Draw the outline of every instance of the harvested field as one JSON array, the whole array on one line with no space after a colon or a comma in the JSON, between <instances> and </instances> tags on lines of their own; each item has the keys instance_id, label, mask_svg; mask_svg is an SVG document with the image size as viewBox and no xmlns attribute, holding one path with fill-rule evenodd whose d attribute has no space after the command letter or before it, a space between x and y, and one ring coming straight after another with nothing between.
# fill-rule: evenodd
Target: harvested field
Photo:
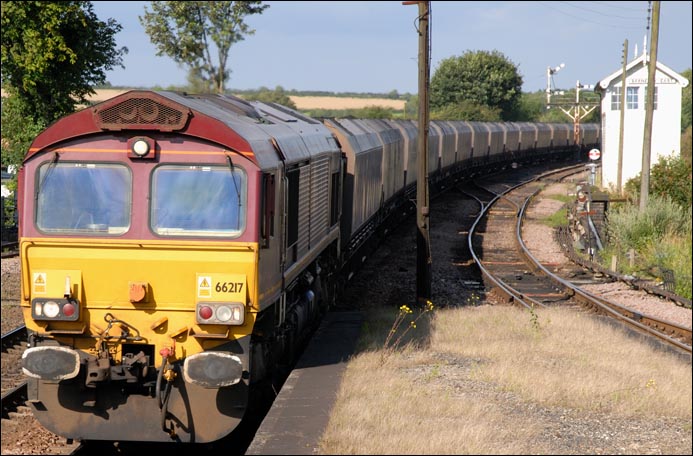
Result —
<instances>
[{"instance_id":1,"label":"harvested field","mask_svg":"<svg viewBox=\"0 0 693 456\"><path fill-rule=\"evenodd\" d=\"M347 109L359 109L371 106L376 106L398 110L403 110L406 102L403 100L397 100L382 98L357 98L341 97L319 96L289 96L299 110L308 109L332 109L336 110ZM122 94L129 90L111 89L100 89L95 96L89 99L93 102L100 102Z\"/></svg>"},{"instance_id":2,"label":"harvested field","mask_svg":"<svg viewBox=\"0 0 693 456\"><path fill-rule=\"evenodd\" d=\"M319 96L290 96L289 98L294 102L298 109L359 109L371 106L376 106L398 110L403 110L406 102L403 100L398 100L379 98L355 98Z\"/></svg>"}]
</instances>

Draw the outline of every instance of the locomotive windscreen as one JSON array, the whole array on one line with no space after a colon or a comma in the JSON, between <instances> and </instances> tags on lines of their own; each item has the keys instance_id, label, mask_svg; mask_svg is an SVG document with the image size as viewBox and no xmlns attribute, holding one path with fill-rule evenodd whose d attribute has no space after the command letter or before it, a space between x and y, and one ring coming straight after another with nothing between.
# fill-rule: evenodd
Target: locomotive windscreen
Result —
<instances>
[{"instance_id":1,"label":"locomotive windscreen","mask_svg":"<svg viewBox=\"0 0 693 456\"><path fill-rule=\"evenodd\" d=\"M36 221L37 228L44 232L63 234L85 234L116 235L126 232L130 225L132 177L128 168L122 165L101 163L51 163L40 166L38 178Z\"/></svg>"},{"instance_id":2,"label":"locomotive windscreen","mask_svg":"<svg viewBox=\"0 0 693 456\"><path fill-rule=\"evenodd\" d=\"M156 169L153 175L152 190L152 204L151 225L154 232L161 235L180 236L237 236L241 234L245 226L246 175L238 166L232 170L222 166L189 166L167 165Z\"/></svg>"}]
</instances>

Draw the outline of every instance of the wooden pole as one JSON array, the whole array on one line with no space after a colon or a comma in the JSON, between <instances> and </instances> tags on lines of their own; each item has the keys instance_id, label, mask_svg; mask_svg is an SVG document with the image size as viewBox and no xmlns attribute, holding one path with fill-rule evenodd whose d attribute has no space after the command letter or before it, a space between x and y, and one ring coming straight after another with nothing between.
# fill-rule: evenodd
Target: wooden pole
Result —
<instances>
[{"instance_id":1,"label":"wooden pole","mask_svg":"<svg viewBox=\"0 0 693 456\"><path fill-rule=\"evenodd\" d=\"M649 195L650 162L654 97L657 56L660 3L660 1L653 1L653 9L651 39L648 68L648 75L645 105L646 110L642 156L641 185L639 210L642 214L647 206Z\"/></svg>"},{"instance_id":2,"label":"wooden pole","mask_svg":"<svg viewBox=\"0 0 693 456\"><path fill-rule=\"evenodd\" d=\"M622 188L623 149L624 131L624 120L626 105L626 71L628 56L628 40L626 39L624 43L623 59L622 68L620 110L620 118L619 141L618 151L617 172L617 193L622 196L623 195Z\"/></svg>"},{"instance_id":3,"label":"wooden pole","mask_svg":"<svg viewBox=\"0 0 693 456\"><path fill-rule=\"evenodd\" d=\"M430 221L428 167L429 98L429 35L430 1L406 1L404 5L418 4L419 10L419 77L418 94L419 100L417 166L417 260L416 287L416 299L418 304L424 305L431 299L431 266L432 262L430 245L429 226Z\"/></svg>"}]
</instances>

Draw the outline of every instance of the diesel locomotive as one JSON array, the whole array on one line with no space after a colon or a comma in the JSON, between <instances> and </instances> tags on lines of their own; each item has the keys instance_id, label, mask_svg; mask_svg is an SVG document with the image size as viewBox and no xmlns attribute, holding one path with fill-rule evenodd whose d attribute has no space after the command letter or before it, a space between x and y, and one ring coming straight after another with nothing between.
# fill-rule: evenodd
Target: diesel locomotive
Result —
<instances>
[{"instance_id":1,"label":"diesel locomotive","mask_svg":"<svg viewBox=\"0 0 693 456\"><path fill-rule=\"evenodd\" d=\"M21 364L29 380L29 403L42 426L59 435L76 440L186 442L213 442L231 433L246 413L254 384L272 375L277 365L290 365L298 348L357 269L372 235L411 209L416 177L418 124L408 120L348 119L314 119L277 104L246 101L232 96L133 90L60 119L35 138L20 168L18 186L22 310L30 337ZM431 121L429 133L428 162L430 186L443 189L452 180L526 160L562 156L599 145L599 125L581 124L580 141L575 144L572 126L555 124Z\"/></svg>"}]
</instances>

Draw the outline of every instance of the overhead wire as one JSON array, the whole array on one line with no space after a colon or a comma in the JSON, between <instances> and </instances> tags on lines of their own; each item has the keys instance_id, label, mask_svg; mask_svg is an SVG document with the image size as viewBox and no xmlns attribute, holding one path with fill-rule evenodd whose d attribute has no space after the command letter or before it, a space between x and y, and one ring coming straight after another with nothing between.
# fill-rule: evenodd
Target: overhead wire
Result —
<instances>
[{"instance_id":1,"label":"overhead wire","mask_svg":"<svg viewBox=\"0 0 693 456\"><path fill-rule=\"evenodd\" d=\"M571 2L563 1L558 2L580 10L587 11L596 13L602 16L614 17L616 18L634 21L638 21L642 20L641 15L635 16L625 16L607 13L593 9L585 7L583 2L578 2L576 5ZM638 10L640 14L643 11Z\"/></svg>"},{"instance_id":2,"label":"overhead wire","mask_svg":"<svg viewBox=\"0 0 693 456\"><path fill-rule=\"evenodd\" d=\"M642 28L634 25L631 26L617 23L613 21L609 22L599 21L577 15L571 12L567 12L557 7L555 2L537 2L562 14L572 18L577 21L592 23L597 25L611 27L609 28L624 30L637 30ZM575 8L581 9L573 5L569 4L565 6L571 6ZM583 9L581 12L585 12Z\"/></svg>"}]
</instances>

